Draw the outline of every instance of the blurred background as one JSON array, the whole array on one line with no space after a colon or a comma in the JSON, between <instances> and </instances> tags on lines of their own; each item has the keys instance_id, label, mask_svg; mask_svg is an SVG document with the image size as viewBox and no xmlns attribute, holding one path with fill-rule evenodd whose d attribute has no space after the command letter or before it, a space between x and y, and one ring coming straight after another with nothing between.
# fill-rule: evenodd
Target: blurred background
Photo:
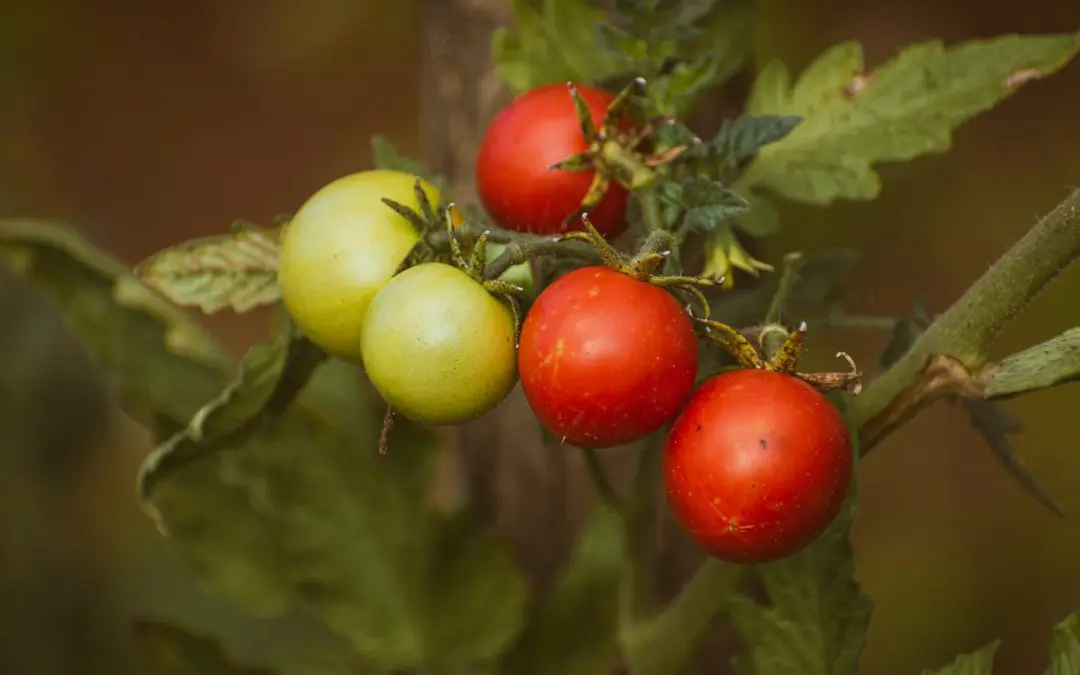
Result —
<instances>
[{"instance_id":1,"label":"blurred background","mask_svg":"<svg viewBox=\"0 0 1080 675\"><path fill-rule=\"evenodd\" d=\"M181 239L221 232L236 217L264 221L297 207L312 191L341 174L370 167L369 137L382 132L411 154L421 154L421 16L411 0L190 0L184 3L125 0L8 0L0 5L0 214L62 218L130 264ZM1007 477L958 407L940 403L894 436L861 465L861 513L855 536L857 575L877 605L862 670L869 675L914 674L999 637L1003 640L997 673L1041 673L1049 627L1080 604L1080 531L1075 518L1060 520L1041 508ZM11 674L130 673L128 622L132 616L161 615L222 635L237 655L263 661L291 651L315 649L322 636L303 622L252 623L195 589L193 579L169 554L134 500L134 473L149 444L143 431L100 410L66 422L71 452L42 459L18 450L38 442L15 422L28 416L28 391L0 391L0 664L10 658ZM941 310L1037 219L1080 182L1080 63L1046 80L1030 84L996 110L962 127L949 154L882 169L886 188L878 201L821 209L785 208L783 234L767 242L764 259L775 260L785 251L843 244L863 253L851 285L854 311L876 314L902 314L919 295L932 313ZM781 57L794 71L837 40L860 39L873 65L911 41L1074 31L1080 24L1080 4L1072 0L985 1L879 0L868 2L762 0L757 62ZM1080 514L1080 429L1074 424L1080 389L1065 388L1007 403L1027 425L1014 441L1023 460L1068 514ZM0 362L4 376L33 367L52 383L36 400L77 395L89 364L70 344L43 347L32 326L57 320L5 278L0 290ZM1080 323L1080 276L1073 270L1041 297L1002 337L1000 352L1014 351ZM206 323L238 354L266 332L266 312L215 318ZM841 346L864 364L873 363L887 335L846 331L815 344L820 366Z\"/></svg>"}]
</instances>

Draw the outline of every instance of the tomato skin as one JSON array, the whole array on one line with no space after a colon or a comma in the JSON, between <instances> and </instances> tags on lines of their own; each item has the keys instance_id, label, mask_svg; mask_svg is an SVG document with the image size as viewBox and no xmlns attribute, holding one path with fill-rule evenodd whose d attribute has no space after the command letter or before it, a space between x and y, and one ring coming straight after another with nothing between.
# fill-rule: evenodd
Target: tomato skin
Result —
<instances>
[{"instance_id":1,"label":"tomato skin","mask_svg":"<svg viewBox=\"0 0 1080 675\"><path fill-rule=\"evenodd\" d=\"M607 267L597 266L578 269L556 280L538 296L523 323L517 359L524 393L538 419L553 433L574 446L595 448L626 444L650 434L672 419L692 392L698 364L698 344L690 319L681 304L666 290L648 282L639 281Z\"/></svg>"},{"instance_id":2,"label":"tomato skin","mask_svg":"<svg viewBox=\"0 0 1080 675\"><path fill-rule=\"evenodd\" d=\"M854 458L849 432L842 416L823 394L798 378L765 370L743 369L719 374L700 385L672 427L665 446L663 472L667 499L677 519L694 540L710 554L727 562L748 564L768 562L791 555L813 542L838 515L851 480Z\"/></svg>"},{"instance_id":3,"label":"tomato skin","mask_svg":"<svg viewBox=\"0 0 1080 675\"><path fill-rule=\"evenodd\" d=\"M536 87L516 97L494 119L486 130L477 159L476 185L481 203L495 222L505 229L538 234L551 234L584 229L580 218L564 227L563 221L578 209L595 175L594 171L549 170L550 166L587 149L572 97L564 83ZM600 203L589 211L589 220L601 234L612 238L626 230L627 190L613 180ZM600 126L613 96L605 91L578 84L578 90L586 103L595 125Z\"/></svg>"},{"instance_id":4,"label":"tomato skin","mask_svg":"<svg viewBox=\"0 0 1080 675\"><path fill-rule=\"evenodd\" d=\"M458 268L442 263L433 262L413 266L391 279L371 302L362 331L362 360L368 378L390 406L410 419L429 425L458 424L478 417L496 406L511 390L517 382L514 319L510 308Z\"/></svg>"},{"instance_id":5,"label":"tomato skin","mask_svg":"<svg viewBox=\"0 0 1080 675\"><path fill-rule=\"evenodd\" d=\"M277 276L283 303L296 324L305 335L328 353L350 360L360 360L360 333L369 302L390 278L419 239L419 234L412 224L381 201L384 196L419 211L414 192L416 176L396 171L374 170L346 175L322 187L303 204L283 231ZM439 193L435 187L424 181L422 187L433 205L439 202Z\"/></svg>"}]
</instances>

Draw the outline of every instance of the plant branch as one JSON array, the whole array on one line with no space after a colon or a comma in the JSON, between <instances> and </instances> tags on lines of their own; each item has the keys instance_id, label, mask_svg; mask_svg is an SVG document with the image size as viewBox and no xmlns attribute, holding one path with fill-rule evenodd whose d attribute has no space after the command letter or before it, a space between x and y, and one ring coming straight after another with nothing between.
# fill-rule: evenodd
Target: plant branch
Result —
<instances>
[{"instance_id":1,"label":"plant branch","mask_svg":"<svg viewBox=\"0 0 1080 675\"><path fill-rule=\"evenodd\" d=\"M547 237L529 242L510 241L499 255L485 266L484 276L489 279L496 279L512 267L526 262L535 257L548 256L558 256L564 259L575 259L587 262L592 262L600 259L597 251L584 242L567 240L551 237Z\"/></svg>"},{"instance_id":2,"label":"plant branch","mask_svg":"<svg viewBox=\"0 0 1080 675\"><path fill-rule=\"evenodd\" d=\"M794 289L796 281L804 260L802 254L798 252L793 252L785 255L783 269L777 290L772 299L766 315L762 332L759 338L765 358L771 360L780 351L788 337L788 333L781 323L782 317Z\"/></svg>"},{"instance_id":3,"label":"plant branch","mask_svg":"<svg viewBox=\"0 0 1080 675\"><path fill-rule=\"evenodd\" d=\"M489 279L497 278L510 268L528 261L534 257L553 256L590 262L598 260L599 256L595 249L586 242L563 239L559 237L516 232L495 228L486 228L470 223L465 223L455 230L455 238L462 244L473 245L481 235L487 234L487 241L506 245L505 249L485 266L485 277ZM450 250L449 234L444 230L435 230L427 235L425 241L432 249L440 251Z\"/></svg>"},{"instance_id":4,"label":"plant branch","mask_svg":"<svg viewBox=\"0 0 1080 675\"><path fill-rule=\"evenodd\" d=\"M595 449L589 448L582 448L583 455L590 478L602 502L617 513L622 513L621 501L611 482L603 463Z\"/></svg>"},{"instance_id":5,"label":"plant branch","mask_svg":"<svg viewBox=\"0 0 1080 675\"><path fill-rule=\"evenodd\" d=\"M665 225L659 195L653 184L647 187L638 191L637 196L640 202L642 213L642 218L647 232L652 232L665 229Z\"/></svg>"},{"instance_id":6,"label":"plant branch","mask_svg":"<svg viewBox=\"0 0 1080 675\"><path fill-rule=\"evenodd\" d=\"M931 402L951 394L983 397L980 384L970 373L986 365L989 350L1002 327L1030 302L1037 294L1080 254L1080 190L1075 190L996 262L963 296L931 324L897 363L869 385L853 402L852 413L860 429L862 453L867 453L881 440Z\"/></svg>"},{"instance_id":7,"label":"plant branch","mask_svg":"<svg viewBox=\"0 0 1080 675\"><path fill-rule=\"evenodd\" d=\"M637 459L626 518L627 543L629 566L626 602L624 609L624 621L631 622L651 611L654 600L654 577L655 539L649 535L656 521L656 494L665 434L656 433L646 439L637 453Z\"/></svg>"},{"instance_id":8,"label":"plant branch","mask_svg":"<svg viewBox=\"0 0 1080 675\"><path fill-rule=\"evenodd\" d=\"M698 642L715 619L723 605L723 600L736 590L753 567L727 564L714 558L708 558L663 613L648 621L629 626L622 637L631 672L637 675L664 675L682 671Z\"/></svg>"}]
</instances>

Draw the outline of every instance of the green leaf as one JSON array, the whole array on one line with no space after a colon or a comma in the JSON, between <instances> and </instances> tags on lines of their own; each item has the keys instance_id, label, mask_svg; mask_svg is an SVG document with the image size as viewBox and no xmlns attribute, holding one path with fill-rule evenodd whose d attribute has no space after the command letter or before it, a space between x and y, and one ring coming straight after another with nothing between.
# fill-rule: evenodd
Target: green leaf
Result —
<instances>
[{"instance_id":1,"label":"green leaf","mask_svg":"<svg viewBox=\"0 0 1080 675\"><path fill-rule=\"evenodd\" d=\"M286 569L271 524L250 508L249 476L237 470L234 458L214 456L243 446L258 433L260 425L281 416L324 355L290 328L274 339L254 346L242 360L237 379L195 414L186 428L171 437L146 458L140 471L138 486L144 509L154 520L174 551L194 569L203 586L258 616L274 616L285 612L292 604Z\"/></svg>"},{"instance_id":2,"label":"green leaf","mask_svg":"<svg viewBox=\"0 0 1080 675\"><path fill-rule=\"evenodd\" d=\"M526 583L510 553L508 542L496 530L481 526L466 512L440 521L435 551L430 561L429 594L429 634L427 641L428 662L454 666L464 664L493 664L520 633L524 624L527 590Z\"/></svg>"},{"instance_id":3,"label":"green leaf","mask_svg":"<svg viewBox=\"0 0 1080 675\"><path fill-rule=\"evenodd\" d=\"M789 136L804 119L799 115L767 115L757 116L744 114L733 120L725 120L711 143L715 152L719 153L726 163L742 161L753 156L766 146L780 141Z\"/></svg>"},{"instance_id":4,"label":"green leaf","mask_svg":"<svg viewBox=\"0 0 1080 675\"><path fill-rule=\"evenodd\" d=\"M807 67L792 88L787 68L774 61L761 70L746 111L752 115L801 115L806 120L783 140L765 147L735 187L770 189L793 201L825 205L837 199L871 200L878 195L882 184L873 166L880 163L907 161L926 154L945 152L951 145L953 129L1013 94L1024 83L1054 73L1072 59L1080 48L1080 33L1042 36L1009 35L987 40L974 40L946 48L940 40L914 44L871 73L865 75L861 45L849 41L830 48Z\"/></svg>"},{"instance_id":5,"label":"green leaf","mask_svg":"<svg viewBox=\"0 0 1080 675\"><path fill-rule=\"evenodd\" d=\"M553 587L538 603L521 637L503 659L503 672L519 675L606 675L614 670L620 660L617 640L620 584L625 566L625 534L622 517L610 509L599 507L579 536L576 546L563 566Z\"/></svg>"},{"instance_id":6,"label":"green leaf","mask_svg":"<svg viewBox=\"0 0 1080 675\"><path fill-rule=\"evenodd\" d=\"M268 668L245 667L233 663L218 640L191 632L168 623L143 619L132 622L132 633L141 658L143 672L147 675L274 675L274 671Z\"/></svg>"},{"instance_id":7,"label":"green leaf","mask_svg":"<svg viewBox=\"0 0 1080 675\"><path fill-rule=\"evenodd\" d=\"M382 135L375 135L371 140L373 163L376 169L398 171L422 178L438 188L442 194L446 192L448 184L446 178L431 171L418 159L404 155L390 139Z\"/></svg>"},{"instance_id":8,"label":"green leaf","mask_svg":"<svg viewBox=\"0 0 1080 675\"><path fill-rule=\"evenodd\" d=\"M348 440L311 417L294 422L274 428L275 443L259 453L238 454L247 475L257 479L261 489L253 503L272 523L283 548L298 604L351 642L358 653L374 666L389 669L407 669L425 666L461 666L486 659L517 631L516 609L523 605L524 587L518 588L517 570L507 564L483 530L466 530L456 521L445 522L433 514L425 502L395 481L395 469L377 453L377 429L365 439ZM391 446L391 452L433 453L436 448ZM454 619L453 632L440 621ZM454 546L446 544L450 531Z\"/></svg>"},{"instance_id":9,"label":"green leaf","mask_svg":"<svg viewBox=\"0 0 1080 675\"><path fill-rule=\"evenodd\" d=\"M1050 664L1047 670L1047 675L1080 675L1080 615L1072 614L1054 627L1050 648Z\"/></svg>"},{"instance_id":10,"label":"green leaf","mask_svg":"<svg viewBox=\"0 0 1080 675\"><path fill-rule=\"evenodd\" d=\"M688 15L680 19L680 23L694 21L693 25L701 27L700 37L690 41L686 51L698 56L711 55L712 65L709 81L709 88L721 86L740 69L752 52L756 3L751 0L726 0L721 2L680 2L684 12L691 11L696 3L703 11L707 6L709 11L702 13L698 16Z\"/></svg>"},{"instance_id":11,"label":"green leaf","mask_svg":"<svg viewBox=\"0 0 1080 675\"><path fill-rule=\"evenodd\" d=\"M168 547L192 572L200 588L230 603L253 617L270 618L287 614L293 605L287 570L274 531L268 522L252 509L245 474L237 471L231 457L214 457L176 469L155 492L154 505L159 529Z\"/></svg>"},{"instance_id":12,"label":"green leaf","mask_svg":"<svg viewBox=\"0 0 1080 675\"><path fill-rule=\"evenodd\" d=\"M1001 398L1018 395L1027 392L1057 386L1080 379L1080 328L1073 328L1049 340L1004 358L993 367L991 371L980 378L987 397Z\"/></svg>"},{"instance_id":13,"label":"green leaf","mask_svg":"<svg viewBox=\"0 0 1080 675\"><path fill-rule=\"evenodd\" d=\"M543 0L543 15L549 37L556 45L566 63L583 81L592 83L625 73L631 65L622 53L602 48L597 27L608 20L607 12L592 5L584 0Z\"/></svg>"},{"instance_id":14,"label":"green leaf","mask_svg":"<svg viewBox=\"0 0 1080 675\"><path fill-rule=\"evenodd\" d=\"M650 93L656 106L655 114L661 116L679 116L685 114L691 108L697 97L713 86L717 79L716 75L719 69L719 56L715 54L708 54L695 60L678 62L665 74L650 83Z\"/></svg>"},{"instance_id":15,"label":"green leaf","mask_svg":"<svg viewBox=\"0 0 1080 675\"><path fill-rule=\"evenodd\" d=\"M649 42L639 35L609 23L602 23L597 26L599 40L606 48L623 54L628 61L633 63L644 62L649 59L651 50Z\"/></svg>"},{"instance_id":16,"label":"green leaf","mask_svg":"<svg viewBox=\"0 0 1080 675\"><path fill-rule=\"evenodd\" d=\"M766 606L744 597L733 598L728 605L733 625L747 644L747 652L735 658L735 671L741 675L856 675L873 602L861 591L853 576L853 559L849 534L857 513L857 487L853 476L852 486L839 516L817 540L791 557L758 567L770 604Z\"/></svg>"},{"instance_id":17,"label":"green leaf","mask_svg":"<svg viewBox=\"0 0 1080 675\"><path fill-rule=\"evenodd\" d=\"M162 417L182 426L227 381L223 371L232 363L226 353L190 316L158 295L130 273L128 266L92 245L70 229L50 221L27 219L0 220L0 260L8 264L15 272L46 292L104 368L116 376L125 407L136 417Z\"/></svg>"},{"instance_id":18,"label":"green leaf","mask_svg":"<svg viewBox=\"0 0 1080 675\"><path fill-rule=\"evenodd\" d=\"M281 297L277 282L277 271L279 251L278 231L265 229L246 223L237 223L230 234L201 238L165 249L141 263L135 271L146 283L180 306L195 307L208 314L227 309L240 313L277 302Z\"/></svg>"},{"instance_id":19,"label":"green leaf","mask_svg":"<svg viewBox=\"0 0 1080 675\"><path fill-rule=\"evenodd\" d=\"M650 97L655 109L650 111L653 115L682 117L690 112L702 94L723 84L742 66L750 52L754 3L748 0L735 0L731 2L717 2L713 0L674 3L636 12L634 36L620 40L626 53L659 69L659 64L674 62L661 75L646 71L640 74L650 76ZM640 48L631 40L637 38ZM647 66L638 64L639 71Z\"/></svg>"},{"instance_id":20,"label":"green leaf","mask_svg":"<svg viewBox=\"0 0 1080 675\"><path fill-rule=\"evenodd\" d=\"M217 451L235 447L247 441L267 419L280 416L307 382L314 370L326 357L324 353L299 334L291 323L276 338L256 345L244 356L236 380L195 414L186 428L158 448L144 462L139 474L139 495L161 526L167 528L153 506L153 492L156 485L167 478L170 472Z\"/></svg>"},{"instance_id":21,"label":"green leaf","mask_svg":"<svg viewBox=\"0 0 1080 675\"><path fill-rule=\"evenodd\" d=\"M774 234L780 230L780 216L779 209L775 202L766 197L752 193L744 198L748 206L748 210L737 217L735 222L739 229L749 235L756 238L763 238Z\"/></svg>"},{"instance_id":22,"label":"green leaf","mask_svg":"<svg viewBox=\"0 0 1080 675\"><path fill-rule=\"evenodd\" d=\"M103 366L115 376L126 405L135 416L172 432L185 426L190 418L228 383L226 372L231 363L222 350L183 312L135 278L125 266L60 225L42 220L0 220L0 257L53 298L68 321ZM204 585L256 616L274 616L287 610L289 601L275 542L262 520L251 513L246 489L220 483L217 462L201 462L182 467L170 480L168 490L155 495L169 514L170 547L194 569Z\"/></svg>"},{"instance_id":23,"label":"green leaf","mask_svg":"<svg viewBox=\"0 0 1080 675\"><path fill-rule=\"evenodd\" d=\"M455 667L491 660L518 631L524 598L523 583L501 544L484 531L432 513L426 498L435 452L432 434L413 428L407 445L400 433L410 431L407 423L396 429L390 447L397 460L377 453L381 404L355 390L355 415L362 419L347 433L333 423L348 411L331 405L325 412L307 407L314 402L326 403L332 390L349 397L342 368L326 379L320 368L294 405L283 407L323 357L292 331L285 331L275 340L254 347L245 358L238 380L196 416L185 432L161 448L147 464L142 489L164 533L189 548L205 551L208 536L220 543L220 532L231 532L231 519L239 518L248 525L235 533L239 542L268 532L273 550L263 550L264 560L242 557L254 547L236 552L235 560L245 562L251 577L281 591L286 601L317 616L349 641L365 661L384 668L411 668L448 662ZM247 506L235 504L222 525L209 525L197 499L203 490L217 491L219 486L242 489ZM218 468L199 485L185 480L184 470L212 464ZM193 518L202 528L177 528ZM253 513L259 527L250 526L249 513Z\"/></svg>"},{"instance_id":24,"label":"green leaf","mask_svg":"<svg viewBox=\"0 0 1080 675\"><path fill-rule=\"evenodd\" d=\"M994 658L1000 642L996 641L974 652L959 656L951 663L935 671L924 671L923 675L992 675Z\"/></svg>"},{"instance_id":25,"label":"green leaf","mask_svg":"<svg viewBox=\"0 0 1080 675\"><path fill-rule=\"evenodd\" d=\"M374 430L381 429L385 408L381 399L357 364L332 357L317 369L301 394L304 405L314 411L331 426L340 430L349 438L370 438ZM434 452L417 452L412 449L433 447L436 441L432 430L401 416L397 416L390 439L391 450L380 460L394 471L401 487L420 500L426 499L439 462L439 454Z\"/></svg>"},{"instance_id":26,"label":"green leaf","mask_svg":"<svg viewBox=\"0 0 1080 675\"><path fill-rule=\"evenodd\" d=\"M681 184L679 198L686 211L684 218L684 226L689 229L709 231L716 228L718 224L745 213L749 207L749 203L739 194L715 181L705 178L693 178Z\"/></svg>"},{"instance_id":27,"label":"green leaf","mask_svg":"<svg viewBox=\"0 0 1080 675\"><path fill-rule=\"evenodd\" d=\"M606 13L582 0L512 0L513 28L501 27L494 32L492 39L492 55L499 74L516 94L541 85L570 81L592 83L621 74L630 68L630 61L624 54L610 48L601 37L598 26L606 22Z\"/></svg>"},{"instance_id":28,"label":"green leaf","mask_svg":"<svg viewBox=\"0 0 1080 675\"><path fill-rule=\"evenodd\" d=\"M961 401L973 425L990 447L994 455L1011 476L1033 497L1044 507L1059 517L1065 517L1064 511L1037 480L1023 462L1011 442L1009 436L1023 431L1023 425L1019 418L989 401L979 399L963 398Z\"/></svg>"}]
</instances>

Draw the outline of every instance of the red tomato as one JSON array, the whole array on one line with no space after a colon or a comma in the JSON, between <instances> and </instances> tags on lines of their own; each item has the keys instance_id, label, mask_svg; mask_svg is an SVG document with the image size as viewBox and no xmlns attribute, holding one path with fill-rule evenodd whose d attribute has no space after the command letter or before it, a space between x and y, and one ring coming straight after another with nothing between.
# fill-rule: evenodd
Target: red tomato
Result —
<instances>
[{"instance_id":1,"label":"red tomato","mask_svg":"<svg viewBox=\"0 0 1080 675\"><path fill-rule=\"evenodd\" d=\"M635 279L607 267L597 266L578 269L556 280L539 295L523 323L518 354L520 376L525 395L539 420L554 434L574 446L596 448L626 444L650 434L672 419L692 391L698 364L698 343L690 320L677 298L658 286Z\"/></svg>"},{"instance_id":2,"label":"red tomato","mask_svg":"<svg viewBox=\"0 0 1080 675\"><path fill-rule=\"evenodd\" d=\"M550 234L585 229L579 218L565 227L563 221L578 209L594 177L595 171L549 170L550 166L587 149L571 95L564 84L553 84L533 89L518 96L496 116L486 131L478 154L476 181L480 201L493 220L504 229L540 234ZM600 203L588 211L590 223L604 236L616 236L626 229L627 190L613 180ZM599 126L613 97L608 92L579 85L578 90L587 104L595 124Z\"/></svg>"},{"instance_id":3,"label":"red tomato","mask_svg":"<svg viewBox=\"0 0 1080 675\"><path fill-rule=\"evenodd\" d=\"M854 470L851 439L842 416L824 395L805 382L787 375L763 370L744 369L723 373L708 380L695 392L672 427L666 444L663 473L668 500L677 519L699 545L715 557L734 563L762 563L791 555L812 542L838 515Z\"/></svg>"}]
</instances>

